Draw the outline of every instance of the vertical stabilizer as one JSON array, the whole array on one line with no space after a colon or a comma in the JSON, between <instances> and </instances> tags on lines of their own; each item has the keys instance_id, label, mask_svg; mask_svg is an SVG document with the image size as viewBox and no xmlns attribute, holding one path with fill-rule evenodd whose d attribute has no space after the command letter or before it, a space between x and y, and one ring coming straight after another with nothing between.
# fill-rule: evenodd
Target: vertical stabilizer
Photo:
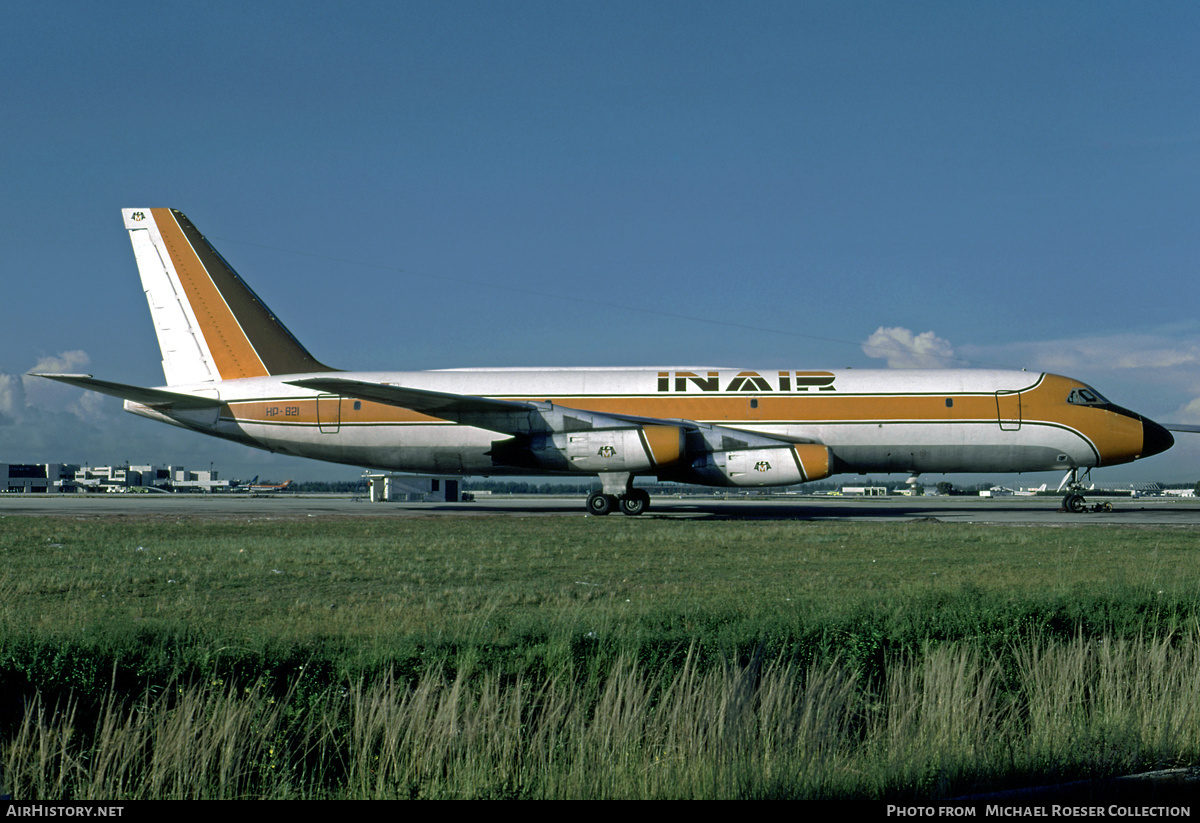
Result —
<instances>
[{"instance_id":1,"label":"vertical stabilizer","mask_svg":"<svg viewBox=\"0 0 1200 823\"><path fill-rule=\"evenodd\" d=\"M128 230L161 349L167 385L175 385L260 376L331 371L307 351L182 213L169 209L123 209L124 224Z\"/></svg>"}]
</instances>

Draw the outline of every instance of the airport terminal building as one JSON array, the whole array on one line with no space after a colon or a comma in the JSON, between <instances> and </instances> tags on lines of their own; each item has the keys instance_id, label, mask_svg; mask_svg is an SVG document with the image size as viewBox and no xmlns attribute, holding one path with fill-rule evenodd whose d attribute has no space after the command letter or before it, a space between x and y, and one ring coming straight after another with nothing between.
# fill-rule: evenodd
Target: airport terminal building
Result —
<instances>
[{"instance_id":1,"label":"airport terminal building","mask_svg":"<svg viewBox=\"0 0 1200 823\"><path fill-rule=\"evenodd\" d=\"M52 463L42 464L20 464L0 463L0 493L48 493L115 492L137 489L167 491L195 491L204 492L225 491L236 485L227 480L218 480L218 473L212 470L190 471L181 466L131 466L81 467L75 464Z\"/></svg>"}]
</instances>

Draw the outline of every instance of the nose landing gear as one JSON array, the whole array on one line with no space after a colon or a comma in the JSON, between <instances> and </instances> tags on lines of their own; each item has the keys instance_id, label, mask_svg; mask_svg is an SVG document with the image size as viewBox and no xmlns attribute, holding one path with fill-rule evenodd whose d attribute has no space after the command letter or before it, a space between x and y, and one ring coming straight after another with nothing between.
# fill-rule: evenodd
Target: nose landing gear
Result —
<instances>
[{"instance_id":1,"label":"nose landing gear","mask_svg":"<svg viewBox=\"0 0 1200 823\"><path fill-rule=\"evenodd\" d=\"M1064 497L1062 506L1063 510L1074 513L1081 513L1085 511L1087 507L1085 499L1082 495L1075 492L1070 492Z\"/></svg>"},{"instance_id":2,"label":"nose landing gear","mask_svg":"<svg viewBox=\"0 0 1200 823\"><path fill-rule=\"evenodd\" d=\"M1107 512L1111 512L1113 509L1111 502L1096 503L1088 505L1083 495L1073 492L1068 494L1064 497L1063 504L1063 510L1073 513L1094 512L1092 513Z\"/></svg>"},{"instance_id":3,"label":"nose landing gear","mask_svg":"<svg viewBox=\"0 0 1200 823\"><path fill-rule=\"evenodd\" d=\"M1112 504L1107 502L1088 505L1082 493L1084 486L1078 476L1077 469L1072 468L1064 478L1059 487L1060 492L1065 486L1069 491L1063 499L1062 510L1073 513L1091 512L1095 513L1112 511ZM1090 468L1084 472L1084 478L1090 478Z\"/></svg>"}]
</instances>

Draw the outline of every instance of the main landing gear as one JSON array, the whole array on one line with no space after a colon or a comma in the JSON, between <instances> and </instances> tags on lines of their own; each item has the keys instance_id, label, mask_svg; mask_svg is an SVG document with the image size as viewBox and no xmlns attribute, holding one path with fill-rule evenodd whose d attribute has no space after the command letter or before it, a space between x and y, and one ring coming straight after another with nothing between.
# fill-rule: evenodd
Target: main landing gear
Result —
<instances>
[{"instance_id":1,"label":"main landing gear","mask_svg":"<svg viewBox=\"0 0 1200 823\"><path fill-rule=\"evenodd\" d=\"M650 495L646 490L632 487L632 474L600 474L602 490L589 495L586 504L588 513L597 516L604 516L619 508L622 514L630 516L642 515L650 506Z\"/></svg>"},{"instance_id":2,"label":"main landing gear","mask_svg":"<svg viewBox=\"0 0 1200 823\"><path fill-rule=\"evenodd\" d=\"M624 515L634 516L642 514L650 507L650 495L644 489L633 489L629 492L620 496L599 492L593 493L587 500L586 506L589 513L598 516L607 515L618 508Z\"/></svg>"}]
</instances>

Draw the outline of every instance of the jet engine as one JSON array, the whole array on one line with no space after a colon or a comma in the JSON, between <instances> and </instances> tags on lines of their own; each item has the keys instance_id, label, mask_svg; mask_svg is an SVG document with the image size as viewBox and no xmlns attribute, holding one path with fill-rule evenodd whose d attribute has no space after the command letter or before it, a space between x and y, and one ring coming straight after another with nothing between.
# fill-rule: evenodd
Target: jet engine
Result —
<instances>
[{"instance_id":1,"label":"jet engine","mask_svg":"<svg viewBox=\"0 0 1200 823\"><path fill-rule=\"evenodd\" d=\"M552 471L571 471L585 473L626 472L630 473L649 472L678 461L684 452L684 430L678 426L646 425L637 427L524 435L493 443L490 453L493 461L497 464Z\"/></svg>"},{"instance_id":2,"label":"jet engine","mask_svg":"<svg viewBox=\"0 0 1200 823\"><path fill-rule=\"evenodd\" d=\"M797 444L789 446L744 449L707 453L694 461L691 468L696 479L689 481L714 486L768 486L789 485L826 478L833 473L833 460L829 448L818 444Z\"/></svg>"}]
</instances>

